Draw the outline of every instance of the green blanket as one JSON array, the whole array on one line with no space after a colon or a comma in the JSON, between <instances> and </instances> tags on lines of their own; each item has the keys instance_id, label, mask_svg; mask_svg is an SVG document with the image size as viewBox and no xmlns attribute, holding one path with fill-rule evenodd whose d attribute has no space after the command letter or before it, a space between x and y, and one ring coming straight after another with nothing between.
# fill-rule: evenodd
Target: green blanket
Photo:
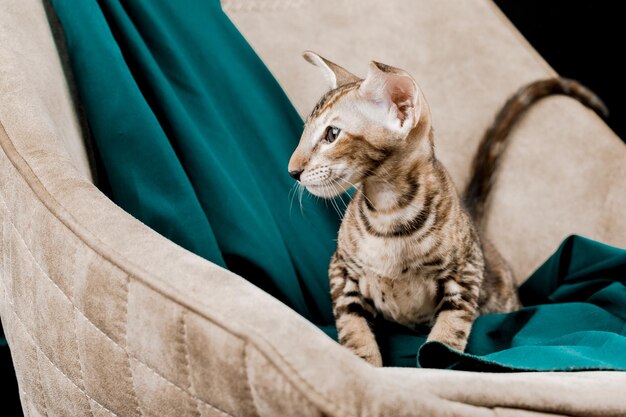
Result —
<instances>
[{"instance_id":1,"label":"green blanket","mask_svg":"<svg viewBox=\"0 0 626 417\"><path fill-rule=\"evenodd\" d=\"M536 370L626 370L626 250L616 248L577 236L571 236L558 249L526 282L520 289L521 300L526 307L514 313L486 315L478 318L475 323L468 343L467 354L460 354L438 343L431 343L421 346L419 353L419 363L424 367L431 367L494 372ZM406 346L397 346L406 352L407 363L414 363L415 349L406 350ZM414 338L406 341L418 348L424 340Z\"/></svg>"},{"instance_id":2,"label":"green blanket","mask_svg":"<svg viewBox=\"0 0 626 417\"><path fill-rule=\"evenodd\" d=\"M334 249L338 220L329 205L305 197L302 210L298 202L293 203L293 183L285 169L301 131L303 123L274 79L221 10L218 0L127 0L51 0L64 29L77 86L108 184L111 198L138 219L180 245L249 279L334 336L326 267ZM570 238L521 290L527 308L517 313L480 317L474 328L466 356L436 344L423 345L427 328L418 334L383 321L375 324L386 365L415 366L418 362L423 366L483 370L513 370L626 369L626 340L623 336L626 300L622 277L626 276L625 252L579 238Z\"/></svg>"}]
</instances>

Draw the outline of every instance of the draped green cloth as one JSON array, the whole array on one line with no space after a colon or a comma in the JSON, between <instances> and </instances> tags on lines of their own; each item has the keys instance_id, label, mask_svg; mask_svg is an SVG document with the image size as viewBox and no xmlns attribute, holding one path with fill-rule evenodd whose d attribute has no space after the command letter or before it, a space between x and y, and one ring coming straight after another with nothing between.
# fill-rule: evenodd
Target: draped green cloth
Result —
<instances>
[{"instance_id":1,"label":"draped green cloth","mask_svg":"<svg viewBox=\"0 0 626 417\"><path fill-rule=\"evenodd\" d=\"M302 211L292 189L293 181L287 173L288 159L299 138L303 123L275 80L222 11L218 0L79 0L52 0L53 5L62 24L79 93L114 201L139 220L190 251L242 275L287 303L299 313L316 322L330 323L332 319L326 279L327 263L333 250L338 221L325 206L305 197Z\"/></svg>"},{"instance_id":2,"label":"draped green cloth","mask_svg":"<svg viewBox=\"0 0 626 417\"><path fill-rule=\"evenodd\" d=\"M339 220L329 205L305 196L301 207L285 168L302 130L302 122L278 84L222 11L218 0L51 0L65 33L75 79L111 198L132 215L171 240L205 258L239 274L281 300L332 336L337 336L333 324L326 266L334 249ZM626 255L623 251L580 238L570 238L521 290L527 308L517 313L479 317L473 329L466 356L451 351L441 344L423 345L427 329L417 333L383 321L375 325L386 365L415 366L421 366L482 370L626 369L626 340L624 336Z\"/></svg>"},{"instance_id":3,"label":"draped green cloth","mask_svg":"<svg viewBox=\"0 0 626 417\"><path fill-rule=\"evenodd\" d=\"M520 289L521 300L526 307L514 313L481 316L476 320L469 341L466 354L462 355L435 342L421 347L419 359L422 366L493 372L532 370L626 370L626 251L577 236L571 236L563 242L556 252L530 277Z\"/></svg>"}]
</instances>

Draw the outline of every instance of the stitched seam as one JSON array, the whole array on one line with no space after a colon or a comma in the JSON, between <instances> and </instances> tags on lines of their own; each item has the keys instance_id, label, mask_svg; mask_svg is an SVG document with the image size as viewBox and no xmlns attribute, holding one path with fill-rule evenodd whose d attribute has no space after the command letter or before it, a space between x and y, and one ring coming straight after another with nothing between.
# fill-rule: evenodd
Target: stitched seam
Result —
<instances>
[{"instance_id":1,"label":"stitched seam","mask_svg":"<svg viewBox=\"0 0 626 417\"><path fill-rule=\"evenodd\" d=\"M37 384L41 396L43 409L45 416L48 416L46 397L43 387L39 360L39 348L32 337L28 332L27 328L18 315L15 307L12 301L12 295L8 293L6 286L4 284L4 277L0 281L2 284L4 297L11 308L11 312L16 316L33 342L33 346L35 349L35 358L37 374L36 384ZM7 231L9 225L5 222L3 225L3 235L2 237L5 245L7 243L6 234L11 233ZM12 264L13 260L12 256L13 254L11 250L3 250L3 255L8 252L9 256L9 260L4 266ZM0 201L4 207L7 213L11 213L3 197ZM11 227L15 228L10 218L7 216L6 218ZM13 275L12 269L7 275Z\"/></svg>"},{"instance_id":2,"label":"stitched seam","mask_svg":"<svg viewBox=\"0 0 626 417\"><path fill-rule=\"evenodd\" d=\"M76 324L77 316L74 309L73 319L74 337L76 341L78 362L79 362L80 376L80 381L86 393L87 390L86 385L84 381L84 372L81 359L80 348L78 340L78 333ZM90 413L92 417L96 417L91 406L91 404L88 400ZM87 396L89 400L89 398L91 397Z\"/></svg>"},{"instance_id":3,"label":"stitched seam","mask_svg":"<svg viewBox=\"0 0 626 417\"><path fill-rule=\"evenodd\" d=\"M135 358L131 358L135 361L140 365L144 367L152 372L161 379L178 391L197 400L208 407L222 415L230 417L235 417L230 414L205 401L194 396L174 383L157 372L155 372L153 368Z\"/></svg>"},{"instance_id":4,"label":"stitched seam","mask_svg":"<svg viewBox=\"0 0 626 417\"><path fill-rule=\"evenodd\" d=\"M101 404L96 400L91 397L88 396L88 400L90 404L90 409L93 410L92 405L91 403L93 402L94 403L103 410L105 410L114 415L119 417L115 412L107 408Z\"/></svg>"},{"instance_id":5,"label":"stitched seam","mask_svg":"<svg viewBox=\"0 0 626 417\"><path fill-rule=\"evenodd\" d=\"M322 393L306 379L300 375L300 374L286 358L280 353L275 350L270 342L262 335L255 333L257 337L261 339L266 343L271 346L275 353L282 359L284 364L292 374L296 375L299 380L307 389L312 391L327 401L326 406L332 409L335 414L344 416L351 415L357 415L328 399L326 395ZM279 373L286 377L289 373L284 371L281 367L276 365L274 361L267 354L263 353L265 357ZM287 378L285 379L295 387L298 392L314 404L316 403L311 400L303 390ZM261 352L256 345L252 345ZM317 403L316 405L321 408Z\"/></svg>"},{"instance_id":6,"label":"stitched seam","mask_svg":"<svg viewBox=\"0 0 626 417\"><path fill-rule=\"evenodd\" d=\"M99 256L130 275L130 269L147 275L156 277L161 280L160 284L168 288L169 293L157 285L139 275L133 277L143 285L153 290L167 299L199 315L200 317L251 344L303 395L308 398L307 390L315 393L320 398L310 400L321 408L330 408L340 415L352 414L340 404L331 399L311 384L300 373L266 338L252 329L246 327L246 331L234 330L215 317L216 313L212 311L210 315L188 304L180 295L180 291L173 287L157 275L134 263L102 241L89 229L85 227L77 220L71 214L46 188L27 162L13 145L0 119L0 128L6 137L8 143L0 137L0 146L18 174L41 203L49 210L52 215L86 246ZM34 179L31 184L17 166L21 164L25 166ZM251 333L268 345L264 347L259 347L251 340L246 332ZM278 357L285 366L289 368L290 372L285 372L277 362L273 355ZM206 305L202 306L208 310L211 308ZM305 390L299 384L305 385Z\"/></svg>"},{"instance_id":7,"label":"stitched seam","mask_svg":"<svg viewBox=\"0 0 626 417\"><path fill-rule=\"evenodd\" d=\"M78 337L78 330L76 322L79 316L75 312L75 308L73 311L73 318L72 322L73 328L73 334L76 345L78 363L79 363L80 374L79 375L79 380L85 392L87 392L87 387L85 383L84 372L82 362L79 342ZM74 299L76 298L76 293L75 295L76 288L74 280L75 280L74 274L72 277L70 290ZM26 243L19 232L13 225L11 221L12 226L15 230L17 235L19 235L26 249L29 254L31 253ZM87 394L87 401L89 406L89 410L92 417L95 417L91 403L89 400L90 396ZM33 255L31 254L35 264L38 264ZM74 305L71 299L69 304ZM54 282L49 276L50 281ZM39 270L43 270L38 266Z\"/></svg>"},{"instance_id":8,"label":"stitched seam","mask_svg":"<svg viewBox=\"0 0 626 417\"><path fill-rule=\"evenodd\" d=\"M12 312L19 322L23 328L25 333L31 340L37 352L42 354L46 359L63 377L80 391L89 399L93 400L97 404L104 409L108 410L110 412L114 415L119 417L120 416L100 403L94 398L90 396L90 395L67 376L46 354L37 344L37 342L33 335L31 334L26 325L18 314L12 301L10 301L10 297L8 297L9 303L12 308Z\"/></svg>"},{"instance_id":9,"label":"stitched seam","mask_svg":"<svg viewBox=\"0 0 626 417\"><path fill-rule=\"evenodd\" d=\"M130 376L131 384L133 391L133 398L135 402L135 410L139 415L144 416L143 411L140 406L140 402L138 396L131 363L131 357L129 352L128 333L128 315L130 292L130 277L127 273L126 278L125 292L126 296L124 313L125 317L123 321L124 323L124 341L127 347L123 347L118 344L108 335L104 331L100 329L85 316L87 321L102 334L115 344L121 348L126 354ZM78 308L74 307L77 311Z\"/></svg>"},{"instance_id":10,"label":"stitched seam","mask_svg":"<svg viewBox=\"0 0 626 417\"><path fill-rule=\"evenodd\" d=\"M259 409L257 405L256 398L253 394L252 391L249 373L248 371L250 368L247 363L248 355L248 350L254 348L254 346L247 343L244 346L244 350L243 357L246 371L247 389L250 393L255 409L255 411ZM292 384L289 381L285 376L272 362L268 360L268 363L274 371L279 371L277 372L292 387L295 388L295 392L301 396L305 401L319 409L316 404L296 387ZM329 416L329 414L322 412L318 409L322 416ZM257 351L263 358L267 360L267 358L262 353L257 350Z\"/></svg>"},{"instance_id":11,"label":"stitched seam","mask_svg":"<svg viewBox=\"0 0 626 417\"><path fill-rule=\"evenodd\" d=\"M213 409L226 415L231 415L226 412L214 406L201 398L197 397L170 381L156 370L135 356L130 354L129 350L125 348L113 339L96 325L79 309L73 304L69 298L57 284L47 274L39 264L32 254L28 249L28 247L17 229L9 218L9 222L22 242L27 247L27 252L39 270L63 295L71 304L74 310L80 314L90 325L111 342L127 353L128 358L134 360L143 365L159 377L174 386L179 390Z\"/></svg>"},{"instance_id":12,"label":"stitched seam","mask_svg":"<svg viewBox=\"0 0 626 417\"><path fill-rule=\"evenodd\" d=\"M229 415L226 412L216 407L204 400L191 394L170 381L153 368L139 359L135 355L131 355L129 351L113 339L90 320L83 312L78 309L67 295L58 285L45 271L31 252L27 244L17 228L9 217L8 221L25 247L28 254L41 273L49 280L70 303L75 311L79 313L91 326L117 346L126 351L129 359L133 359L151 370L154 374L167 381L200 402L217 411ZM325 398L327 398L297 372L292 366L280 353L276 352L279 357L283 359L284 363L298 378L308 389ZM327 403L326 405L333 409L334 412L340 415L350 415L347 410L343 411L341 407L333 403ZM286 376L288 374L275 364L267 354L263 353L264 356L281 375ZM200 316L226 330L227 332L232 333L229 329L200 314ZM308 396L301 389L287 378L287 381L291 384L306 398ZM271 344L266 338L259 334L255 333L258 337L271 346ZM128 280L130 280L130 275L125 269L119 268L127 274ZM251 342L246 338L242 338L247 344ZM135 391L134 379L133 378L132 384ZM10 213L5 203L5 210ZM164 296L160 291L156 291L161 295ZM164 297L171 300L172 299L166 296ZM126 305L128 309L128 298ZM99 256L99 252L94 252ZM124 329L127 330L127 325ZM138 281L142 284L144 282Z\"/></svg>"},{"instance_id":13,"label":"stitched seam","mask_svg":"<svg viewBox=\"0 0 626 417\"><path fill-rule=\"evenodd\" d=\"M188 387L189 391L194 399L195 399L194 403L197 416L202 416L199 406L196 392L193 386L193 379L191 374L190 357L188 343L188 335L186 318L186 312L187 311L183 310L181 315L182 327L183 344L185 363L185 368L187 376L188 383Z\"/></svg>"},{"instance_id":14,"label":"stitched seam","mask_svg":"<svg viewBox=\"0 0 626 417\"><path fill-rule=\"evenodd\" d=\"M127 350L100 329L79 309L75 305L70 298L48 274L43 269L29 249L24 239L10 218L8 221L25 248L30 258L44 277L46 277L71 305L74 313L78 313L94 328L121 349L128 354ZM76 319L78 317L74 314L73 329L74 327L74 335L76 339L78 355L78 360L80 371L79 379L83 386L81 390L89 398L94 398L87 394L85 387L82 364L80 358L80 349L78 346ZM132 379L132 369L131 371L131 382L133 386L135 390L134 382ZM90 410L93 416L93 411L90 406ZM73 384L80 388L79 384ZM8 207L4 203L5 208Z\"/></svg>"},{"instance_id":15,"label":"stitched seam","mask_svg":"<svg viewBox=\"0 0 626 417\"><path fill-rule=\"evenodd\" d=\"M38 347L34 342L33 344L36 350L35 358L37 371L37 384L38 384L42 399L42 403L43 409L45 416L49 416L48 415L46 400L46 396L43 387L42 383L41 372L39 362L39 355L38 353L40 349ZM17 317L17 313L12 303L11 303L14 313Z\"/></svg>"},{"instance_id":16,"label":"stitched seam","mask_svg":"<svg viewBox=\"0 0 626 417\"><path fill-rule=\"evenodd\" d=\"M246 389L248 392L252 402L254 409L255 413L258 415L259 408L257 404L256 399L252 391L252 387L250 379L249 370L247 350L248 350L248 343L244 343L243 348L243 360L244 368L246 376Z\"/></svg>"}]
</instances>

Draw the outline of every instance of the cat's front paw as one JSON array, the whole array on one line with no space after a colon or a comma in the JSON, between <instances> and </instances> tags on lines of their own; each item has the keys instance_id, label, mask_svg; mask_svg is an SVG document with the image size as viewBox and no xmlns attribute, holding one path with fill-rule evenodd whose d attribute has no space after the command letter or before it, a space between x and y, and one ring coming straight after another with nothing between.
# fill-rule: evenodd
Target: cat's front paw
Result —
<instances>
[{"instance_id":1,"label":"cat's front paw","mask_svg":"<svg viewBox=\"0 0 626 417\"><path fill-rule=\"evenodd\" d=\"M445 334L445 333L433 335L431 331L431 334L427 337L427 342L435 341L446 345L447 346L460 352L464 352L467 344L467 338L460 336L456 334Z\"/></svg>"},{"instance_id":2,"label":"cat's front paw","mask_svg":"<svg viewBox=\"0 0 626 417\"><path fill-rule=\"evenodd\" d=\"M363 359L372 365L376 367L382 367L383 364L381 355L378 351L375 355L371 355L366 357L362 357Z\"/></svg>"},{"instance_id":3,"label":"cat's front paw","mask_svg":"<svg viewBox=\"0 0 626 417\"><path fill-rule=\"evenodd\" d=\"M363 359L367 362L376 367L382 367L382 357L380 352L377 346L363 346L359 348L354 350L353 350L355 354Z\"/></svg>"}]
</instances>

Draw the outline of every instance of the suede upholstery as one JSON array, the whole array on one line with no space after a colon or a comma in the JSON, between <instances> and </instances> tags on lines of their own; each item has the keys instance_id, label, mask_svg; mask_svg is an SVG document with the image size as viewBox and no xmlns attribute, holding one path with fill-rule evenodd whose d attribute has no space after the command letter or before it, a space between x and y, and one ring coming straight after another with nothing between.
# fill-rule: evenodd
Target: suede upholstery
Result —
<instances>
[{"instance_id":1,"label":"suede upholstery","mask_svg":"<svg viewBox=\"0 0 626 417\"><path fill-rule=\"evenodd\" d=\"M361 76L366 74L368 61L375 60L404 69L411 73L425 93L432 110L437 154L448 169L458 187L464 186L469 176L469 163L480 138L508 97L526 83L556 74L528 44L490 0L473 0L460 2L453 0L421 1L386 0L383 7L380 0L329 0L310 2L232 0L224 3L225 10L276 77L301 114L309 112L326 88L325 78L300 56L304 50L311 49ZM626 148L619 138L592 112L571 98L554 96L535 105L514 131L494 191L487 227L488 234L512 265L519 281L524 279L545 260L567 235L578 234L616 246L626 247L626 219L618 214L626 204Z\"/></svg>"},{"instance_id":2,"label":"suede upholstery","mask_svg":"<svg viewBox=\"0 0 626 417\"><path fill-rule=\"evenodd\" d=\"M625 374L612 372L485 374L440 370L371 368L284 305L236 275L206 261L168 241L121 210L92 184L78 123L40 0L0 0L0 231L0 315L12 352L26 416L287 416L426 415L511 416L566 415L591 416L623 415ZM539 105L519 128L496 193L490 230L507 255L516 254L516 269L521 275L544 257L542 236L555 240L559 231L578 232L624 247L626 221L623 217L626 155L623 145L598 118L570 100L557 98ZM432 102L441 139L440 150L456 179L462 179L472 147L470 142L484 127L503 98L519 84L546 73L547 69L483 0L472 0L455 9L450 2L430 2L405 12L418 20L412 39L419 36L425 75L419 76ZM348 4L321 0L307 6L297 0L281 9L280 3L256 1L257 7L230 8L233 17L302 110L313 100L316 74L288 55L279 66L279 55L326 44L319 27L339 28L327 15L346 13ZM517 197L520 190L538 195L555 185L549 181L559 181L564 202L583 201L573 183L581 180L590 200L602 201L603 207L570 203L571 222L561 218L557 226L546 223L560 205L543 205L541 222L528 220L521 208L502 214L520 204L527 212L535 206ZM471 34L490 47L481 54L472 54L473 41L453 49L476 58L450 66L458 58L424 30L427 25L441 33L462 38ZM268 30L291 29L291 41L283 32L270 52ZM362 45L345 65L360 63L369 45ZM299 91L297 78L311 75L311 81ZM399 45L386 51L404 57L407 52ZM399 14L392 8L381 17L391 20ZM519 69L498 73L501 64ZM446 109L455 123L443 124ZM586 175L557 176L558 170ZM554 160L542 162L543 154L554 155ZM453 68L463 68L464 75L454 75ZM343 36L359 36L347 28Z\"/></svg>"}]
</instances>

